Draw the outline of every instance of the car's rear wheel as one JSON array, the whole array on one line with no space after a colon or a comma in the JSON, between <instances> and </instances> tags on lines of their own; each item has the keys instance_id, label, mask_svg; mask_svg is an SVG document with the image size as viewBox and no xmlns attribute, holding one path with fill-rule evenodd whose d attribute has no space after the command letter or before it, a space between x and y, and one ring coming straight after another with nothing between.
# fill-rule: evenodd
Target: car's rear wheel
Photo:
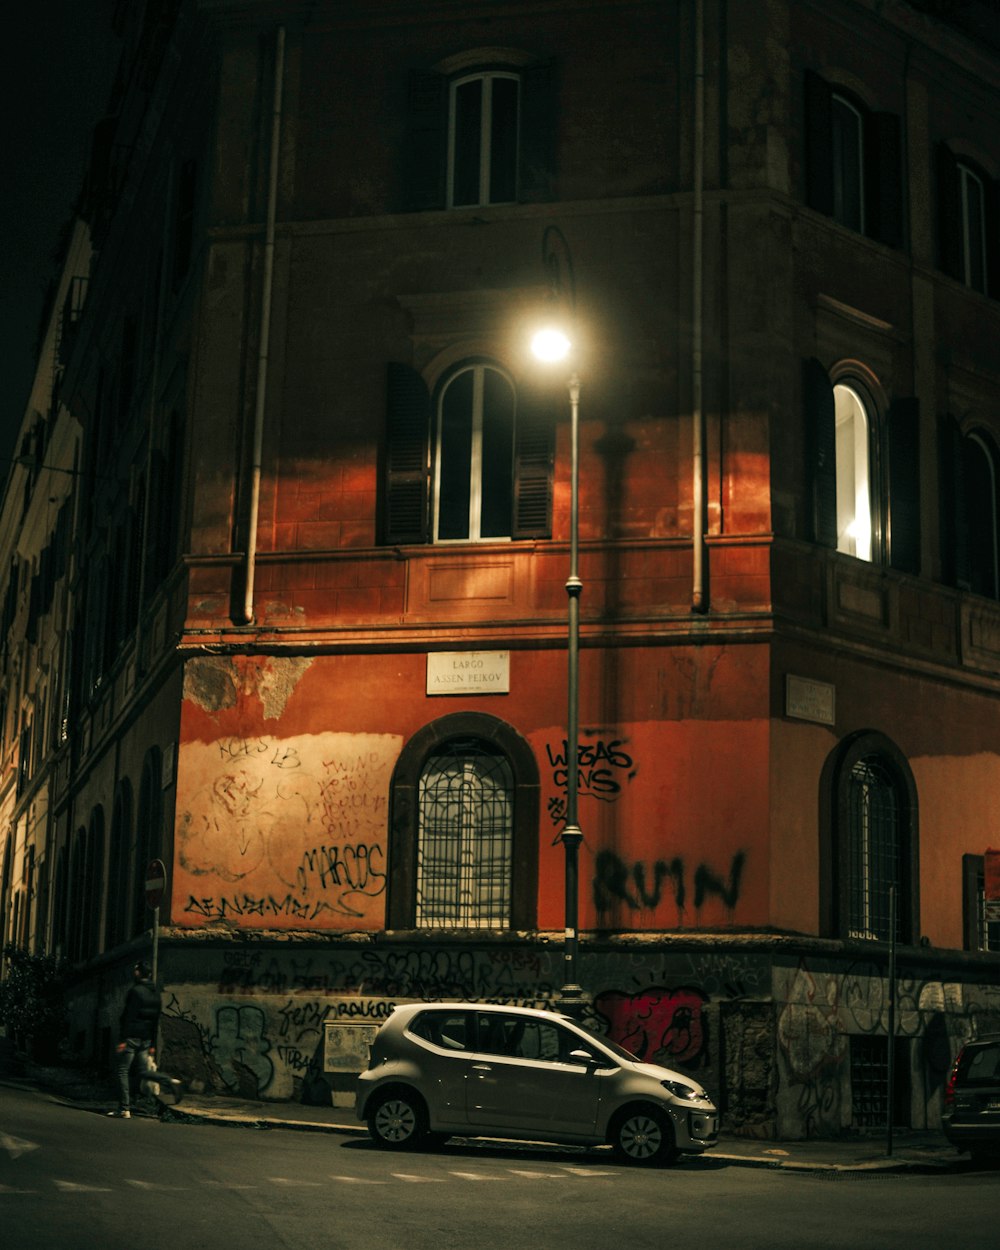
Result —
<instances>
[{"instance_id":1,"label":"car's rear wheel","mask_svg":"<svg viewBox=\"0 0 1000 1250\"><path fill-rule=\"evenodd\" d=\"M366 1119L369 1133L377 1145L386 1149L399 1150L413 1149L425 1140L427 1133L427 1113L420 1098L407 1090L393 1090L381 1095Z\"/></svg>"},{"instance_id":2,"label":"car's rear wheel","mask_svg":"<svg viewBox=\"0 0 1000 1250\"><path fill-rule=\"evenodd\" d=\"M675 1146L672 1126L667 1116L655 1108L648 1107L628 1108L616 1118L609 1135L611 1144L617 1157L630 1164L652 1166L673 1162L680 1155Z\"/></svg>"}]
</instances>

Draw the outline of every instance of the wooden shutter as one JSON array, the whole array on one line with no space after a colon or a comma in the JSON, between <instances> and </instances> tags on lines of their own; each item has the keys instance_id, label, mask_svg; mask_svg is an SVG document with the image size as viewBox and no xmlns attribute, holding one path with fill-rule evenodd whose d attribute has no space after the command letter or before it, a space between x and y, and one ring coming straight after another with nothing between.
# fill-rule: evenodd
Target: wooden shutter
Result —
<instances>
[{"instance_id":1,"label":"wooden shutter","mask_svg":"<svg viewBox=\"0 0 1000 1250\"><path fill-rule=\"evenodd\" d=\"M867 114L865 129L865 152L866 234L891 247L901 247L903 240L903 212L900 122L896 115L888 113Z\"/></svg>"},{"instance_id":2,"label":"wooden shutter","mask_svg":"<svg viewBox=\"0 0 1000 1250\"><path fill-rule=\"evenodd\" d=\"M919 402L914 396L893 401L888 415L888 453L889 505L888 509L889 555L891 567L907 573L918 574L920 570L919 441Z\"/></svg>"},{"instance_id":3,"label":"wooden shutter","mask_svg":"<svg viewBox=\"0 0 1000 1250\"><path fill-rule=\"evenodd\" d=\"M518 200L522 202L551 201L554 197L555 141L556 130L555 117L554 69L552 61L523 70L521 75Z\"/></svg>"},{"instance_id":4,"label":"wooden shutter","mask_svg":"<svg viewBox=\"0 0 1000 1250\"><path fill-rule=\"evenodd\" d=\"M832 93L828 84L814 72L805 70L805 136L806 200L809 206L831 216L834 210L833 156L832 143Z\"/></svg>"},{"instance_id":5,"label":"wooden shutter","mask_svg":"<svg viewBox=\"0 0 1000 1250\"><path fill-rule=\"evenodd\" d=\"M383 533L385 543L426 543L428 504L430 398L422 377L410 366L392 362L388 365Z\"/></svg>"},{"instance_id":6,"label":"wooden shutter","mask_svg":"<svg viewBox=\"0 0 1000 1250\"><path fill-rule=\"evenodd\" d=\"M986 261L987 269L987 294L994 299L1000 299L1000 185L995 181L984 178L985 202Z\"/></svg>"},{"instance_id":7,"label":"wooden shutter","mask_svg":"<svg viewBox=\"0 0 1000 1250\"><path fill-rule=\"evenodd\" d=\"M526 388L519 395L516 422L515 447L514 512L511 531L513 538L545 538L551 535L553 449L553 404L550 395Z\"/></svg>"},{"instance_id":8,"label":"wooden shutter","mask_svg":"<svg viewBox=\"0 0 1000 1250\"><path fill-rule=\"evenodd\" d=\"M939 447L942 554L943 573L946 581L960 588L969 589L971 582L967 512L965 507L963 439L957 423L949 417L942 417L939 423L938 439Z\"/></svg>"},{"instance_id":9,"label":"wooden shutter","mask_svg":"<svg viewBox=\"0 0 1000 1250\"><path fill-rule=\"evenodd\" d=\"M963 226L960 181L957 160L945 143L940 143L937 149L936 162L938 263L941 269L950 276L961 281L964 273L962 240L963 236Z\"/></svg>"},{"instance_id":10,"label":"wooden shutter","mask_svg":"<svg viewBox=\"0 0 1000 1250\"><path fill-rule=\"evenodd\" d=\"M807 469L810 486L812 537L815 542L835 548L837 544L836 437L834 393L828 374L817 359L808 359L803 362L803 403L808 461Z\"/></svg>"},{"instance_id":11,"label":"wooden shutter","mask_svg":"<svg viewBox=\"0 0 1000 1250\"><path fill-rule=\"evenodd\" d=\"M445 208L448 113L448 82L442 75L434 73L414 73L410 79L407 100L407 123L403 156L404 208L413 211Z\"/></svg>"}]
</instances>

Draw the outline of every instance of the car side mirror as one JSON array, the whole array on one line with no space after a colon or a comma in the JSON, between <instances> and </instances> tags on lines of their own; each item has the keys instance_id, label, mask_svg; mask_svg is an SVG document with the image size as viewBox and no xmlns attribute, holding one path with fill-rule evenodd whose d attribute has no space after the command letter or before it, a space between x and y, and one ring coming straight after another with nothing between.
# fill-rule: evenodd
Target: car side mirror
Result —
<instances>
[{"instance_id":1,"label":"car side mirror","mask_svg":"<svg viewBox=\"0 0 1000 1250\"><path fill-rule=\"evenodd\" d=\"M568 1056L569 1061L585 1065L589 1067L598 1068L605 1066L610 1066L607 1062L588 1051L583 1049L574 1049Z\"/></svg>"}]
</instances>

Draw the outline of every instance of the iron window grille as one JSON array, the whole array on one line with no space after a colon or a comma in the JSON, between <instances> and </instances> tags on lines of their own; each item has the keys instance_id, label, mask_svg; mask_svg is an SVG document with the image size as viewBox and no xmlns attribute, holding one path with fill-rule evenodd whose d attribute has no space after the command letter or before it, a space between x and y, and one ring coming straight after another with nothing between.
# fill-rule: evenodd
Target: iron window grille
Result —
<instances>
[{"instance_id":1,"label":"iron window grille","mask_svg":"<svg viewBox=\"0 0 1000 1250\"><path fill-rule=\"evenodd\" d=\"M475 739L456 739L446 743L427 760L419 781L419 821L416 863L416 926L423 927L497 928L510 925L513 827L513 774L507 759L485 742Z\"/></svg>"},{"instance_id":2,"label":"iron window grille","mask_svg":"<svg viewBox=\"0 0 1000 1250\"><path fill-rule=\"evenodd\" d=\"M848 870L849 874L848 933L850 937L871 940L888 940L890 933L890 887L895 886L897 891L896 938L902 934L900 887L901 879L900 804L895 780L878 756L868 756L857 761L852 767L849 782L849 829Z\"/></svg>"}]
</instances>

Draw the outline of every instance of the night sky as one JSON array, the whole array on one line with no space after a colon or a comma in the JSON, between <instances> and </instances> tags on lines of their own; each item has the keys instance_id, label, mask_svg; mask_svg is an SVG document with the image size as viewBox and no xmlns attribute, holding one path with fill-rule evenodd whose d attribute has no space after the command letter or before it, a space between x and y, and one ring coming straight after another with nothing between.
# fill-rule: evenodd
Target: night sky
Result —
<instances>
[{"instance_id":1,"label":"night sky","mask_svg":"<svg viewBox=\"0 0 1000 1250\"><path fill-rule=\"evenodd\" d=\"M85 170L91 128L104 112L118 60L119 44L109 22L115 0L39 0L25 5L5 5L0 134L5 174L0 205L4 234L0 258L0 486L5 479L13 444L25 411L34 371L34 353L49 280L57 276L60 238L76 204Z\"/></svg>"}]
</instances>

